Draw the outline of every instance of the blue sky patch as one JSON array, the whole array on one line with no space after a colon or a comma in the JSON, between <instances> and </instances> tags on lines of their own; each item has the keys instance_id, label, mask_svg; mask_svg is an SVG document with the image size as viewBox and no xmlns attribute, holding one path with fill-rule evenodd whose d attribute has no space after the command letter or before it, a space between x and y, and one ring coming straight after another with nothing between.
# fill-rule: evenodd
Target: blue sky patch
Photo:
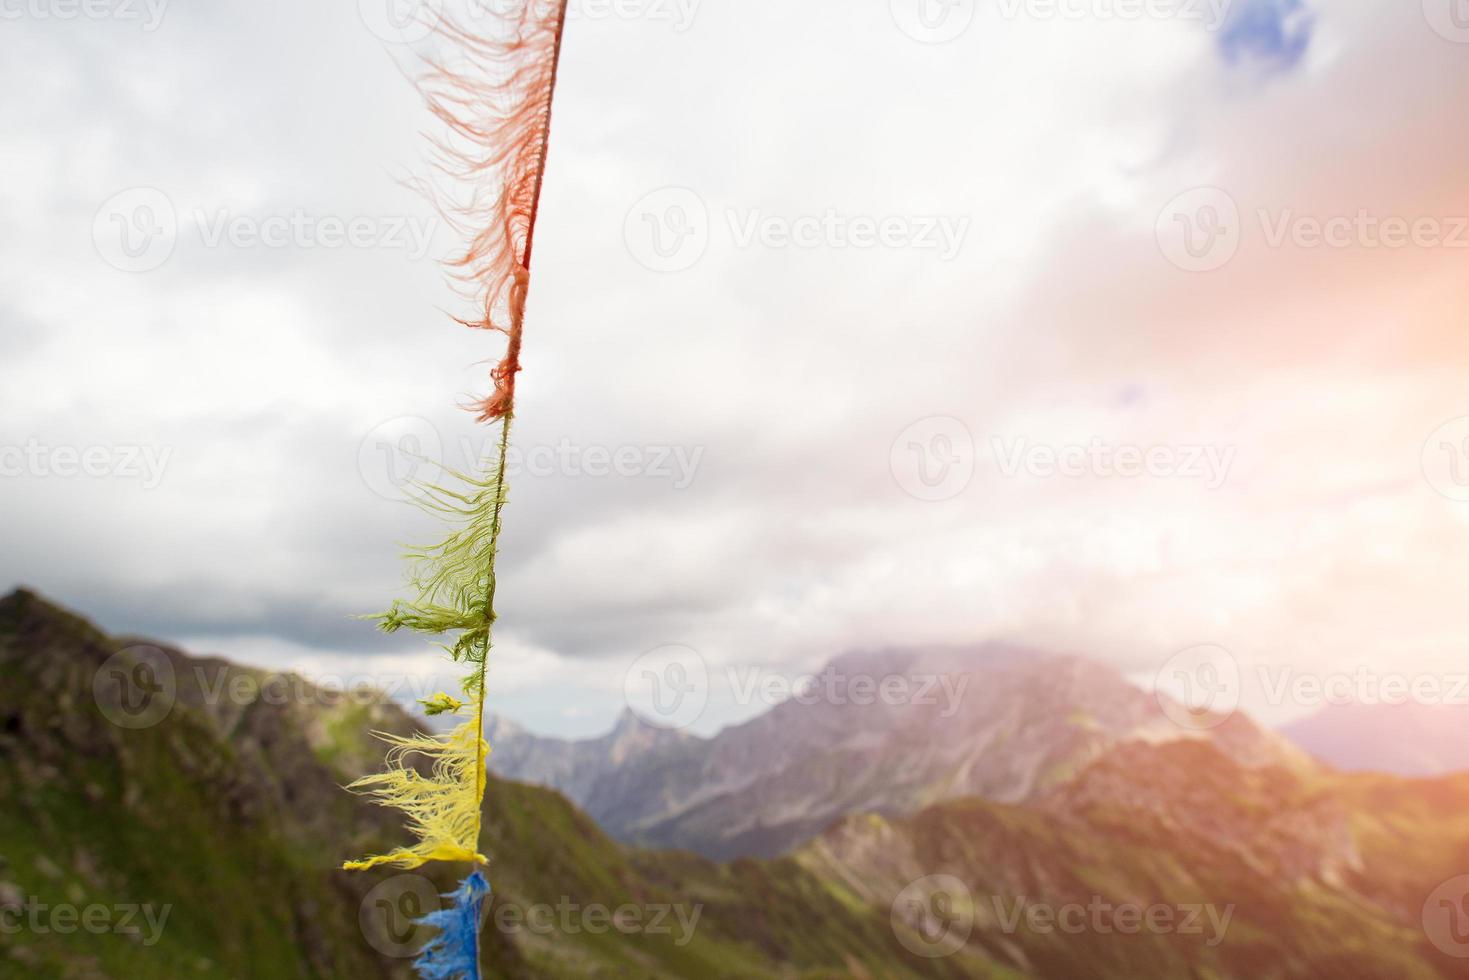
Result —
<instances>
[{"instance_id":1,"label":"blue sky patch","mask_svg":"<svg viewBox=\"0 0 1469 980\"><path fill-rule=\"evenodd\" d=\"M1314 18L1302 0L1234 0L1219 40L1220 50L1231 64L1254 63L1280 70L1289 70L1298 64L1308 49L1314 26Z\"/></svg>"}]
</instances>

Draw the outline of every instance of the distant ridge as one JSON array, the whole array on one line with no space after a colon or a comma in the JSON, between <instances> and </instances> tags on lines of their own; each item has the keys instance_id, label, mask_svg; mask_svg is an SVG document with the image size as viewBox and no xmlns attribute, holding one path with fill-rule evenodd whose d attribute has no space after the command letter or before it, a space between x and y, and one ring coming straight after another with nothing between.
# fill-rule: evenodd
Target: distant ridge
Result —
<instances>
[{"instance_id":1,"label":"distant ridge","mask_svg":"<svg viewBox=\"0 0 1469 980\"><path fill-rule=\"evenodd\" d=\"M1283 729L1283 733L1311 755L1336 768L1353 772L1376 772L1415 777L1430 777L1469 771L1469 704L1389 704L1333 706Z\"/></svg>"},{"instance_id":2,"label":"distant ridge","mask_svg":"<svg viewBox=\"0 0 1469 980\"><path fill-rule=\"evenodd\" d=\"M805 703L792 699L709 740L653 728L626 711L612 732L598 739L574 741L537 737L502 722L495 732L491 768L503 776L563 791L620 840L652 846L686 848L715 859L776 856L798 846L843 816L864 811L904 816L941 801L978 795L1004 804L1030 801L1112 749L1132 741L1209 740L1242 765L1310 769L1311 761L1282 738L1238 714L1208 732L1185 729L1170 721L1154 697L1137 689L1115 670L1084 659L992 644L966 649L891 650L850 653L834 659L822 673L834 671L836 698ZM911 697L893 705L879 698L860 705L840 692L855 678L902 678Z\"/></svg>"},{"instance_id":3,"label":"distant ridge","mask_svg":"<svg viewBox=\"0 0 1469 980\"><path fill-rule=\"evenodd\" d=\"M1028 787L1027 803L955 798L897 818L870 813L843 816L783 859L718 864L691 854L620 847L557 792L492 779L485 814L494 898L483 934L483 975L501 980L687 980L888 980L1257 979L1431 980L1469 976L1450 931L1429 932L1423 910L1469 868L1469 776L1425 781L1346 775L1295 765L1247 765L1235 756L1256 737L1245 727L1224 738L1123 741ZM150 938L23 929L0 936L0 976L68 980L411 980L405 955L416 943L404 911L424 909L453 878L338 872L340 858L402 834L390 816L341 791L341 784L377 759L366 729L405 730L413 721L382 697L344 700L294 677L300 696L282 700L223 695L281 676L105 633L27 591L0 598L0 908L139 903L171 910L166 927ZM1080 930L1031 929L1028 911L1146 908L1196 917L1197 930L1119 930L1105 917ZM559 909L679 910L688 931L590 929L591 917L561 920ZM596 753L624 759L680 752L691 741L624 719ZM146 662L150 687L173 673L168 709L135 728L117 724L115 709L153 710L117 684ZM1046 676L1058 704L1103 682L1092 667L1073 663ZM538 907L551 913L544 931L502 928L501 914ZM1105 697L1070 725L1085 734L1115 722ZM1017 724L1005 729L1022 749L1025 732L1049 728ZM796 738L789 758L806 754Z\"/></svg>"}]
</instances>

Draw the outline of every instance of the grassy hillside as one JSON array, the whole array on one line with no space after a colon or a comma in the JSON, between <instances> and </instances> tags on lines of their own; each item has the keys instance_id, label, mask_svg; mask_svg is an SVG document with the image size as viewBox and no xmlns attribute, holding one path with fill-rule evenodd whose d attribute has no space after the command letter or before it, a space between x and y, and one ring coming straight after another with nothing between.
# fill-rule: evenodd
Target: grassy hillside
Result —
<instances>
[{"instance_id":1,"label":"grassy hillside","mask_svg":"<svg viewBox=\"0 0 1469 980\"><path fill-rule=\"evenodd\" d=\"M483 934L486 976L509 978L1021 978L1429 978L1469 976L1469 961L1449 957L1429 943L1420 919L1424 901L1438 884L1469 866L1469 779L1412 781L1241 767L1213 746L1183 742L1160 747L1129 745L1096 761L1033 803L1009 807L973 799L946 803L901 821L859 815L845 818L790 858L720 864L689 854L620 846L553 791L492 779L487 797L484 846L495 890ZM0 930L0 977L154 980L183 978L406 978L419 936L408 926L464 869L358 875L336 871L341 860L403 840L394 818L339 788L381 760L367 730L406 731L408 716L376 696L338 697L301 682L110 636L26 592L0 601L0 907L29 915L32 905L98 910L97 928L62 931L53 917ZM1099 903L1228 908L1227 928L1124 931L1111 919L1070 932L1030 917L1038 909ZM130 728L114 680L123 677L170 678L167 716ZM124 925L119 906L150 909Z\"/></svg>"},{"instance_id":2,"label":"grassy hillside","mask_svg":"<svg viewBox=\"0 0 1469 980\"><path fill-rule=\"evenodd\" d=\"M167 717L153 726L127 730L110 721L94 695L93 680L115 652L131 647L24 592L0 601L0 796L0 897L69 906L144 904L167 916L158 936L27 929L0 938L0 976L160 978L407 977L408 917L431 892L448 890L461 868L359 875L335 871L341 860L400 840L394 818L339 788L382 755L365 735L370 729L404 731L411 721L394 706L338 698L292 681L289 697L271 697L270 676L163 648L173 667L177 696ZM495 892L485 936L485 967L496 977L731 977L916 976L897 960L885 919L867 910L846 910L818 882L792 863L723 867L685 855L641 853L619 846L555 792L492 779L487 795L485 838ZM637 910L629 932L613 927L591 907ZM533 907L548 918L526 921Z\"/></svg>"}]
</instances>

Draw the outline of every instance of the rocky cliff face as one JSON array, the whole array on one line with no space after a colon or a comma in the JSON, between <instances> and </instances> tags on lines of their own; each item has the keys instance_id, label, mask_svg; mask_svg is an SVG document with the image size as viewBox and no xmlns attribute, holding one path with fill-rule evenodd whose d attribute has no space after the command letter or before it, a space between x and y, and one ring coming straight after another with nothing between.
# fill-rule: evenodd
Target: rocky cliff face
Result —
<instances>
[{"instance_id":1,"label":"rocky cliff face","mask_svg":"<svg viewBox=\"0 0 1469 980\"><path fill-rule=\"evenodd\" d=\"M220 661L191 660L176 650L110 637L24 591L0 600L0 746L0 795L7 801L0 819L0 848L10 865L11 890L73 904L169 906L168 935L182 940L146 946L87 935L88 942L62 942L55 930L24 932L9 941L9 960L39 976L169 975L234 976L277 970L279 976L393 976L357 937L353 897L360 885L320 867L318 874L304 874L303 855L338 831L360 840L389 832L384 824L336 789L341 776L314 751L301 712L242 697L208 698L202 687L237 670Z\"/></svg>"},{"instance_id":2,"label":"rocky cliff face","mask_svg":"<svg viewBox=\"0 0 1469 980\"><path fill-rule=\"evenodd\" d=\"M1257 762L1263 750L1231 754L1242 739L1113 739L1099 748L1092 736L1147 727L1152 709L1086 665L1070 663L1044 676L993 677L1001 736L972 718L991 754L1004 743L1041 748L1017 761L988 758L989 785L1016 786L1023 803L955 798L897 818L865 813L842 818L785 858L718 864L690 853L638 850L613 843L590 818L553 791L491 779L483 829L494 895L482 933L484 975L500 978L797 978L1106 978L1441 978L1469 976L1450 921L1427 927L1459 874L1469 874L1469 777L1422 781L1347 775ZM403 839L395 817L342 792L341 785L381 759L366 730L407 731L412 721L372 691L347 697L306 683L104 633L26 592L0 598L0 977L81 980L408 978L408 957L424 937L410 926L464 868L352 876L335 870L341 860ZM890 749L899 719L873 744L842 709L760 723L720 749L723 765L757 763L769 739L788 733L783 764L797 769L817 739L830 737L839 754ZM636 759L708 746L627 722L591 754L618 757L630 775ZM146 909L133 931L50 928L59 920L26 918L35 909ZM1034 684L1033 704L1069 705L1092 696L1093 714L1053 728L1039 708L1009 703ZM1199 928L1117 929L1124 907L1159 908ZM1055 740L1031 733L1080 730L1056 773L1034 779ZM871 768L863 793L882 795L884 771L903 787L904 769ZM609 929L610 910L633 910L643 928ZM1080 929L1059 928L1045 916L1075 912Z\"/></svg>"},{"instance_id":3,"label":"rocky cliff face","mask_svg":"<svg viewBox=\"0 0 1469 980\"><path fill-rule=\"evenodd\" d=\"M467 868L434 866L414 873L341 873L340 862L404 840L398 817L345 793L343 784L382 763L382 748L369 731L407 732L413 720L376 692L326 692L297 677L257 671L134 638L112 637L27 591L0 598L0 977L88 980L409 979L411 955L426 936L410 919L427 911ZM748 866L735 871L689 856L629 851L605 837L596 824L555 792L492 779L487 790L484 836L494 894L481 935L484 975L500 978L756 977L923 976L906 964L882 918L847 906L796 865ZM53 928L53 910L126 909L135 910L104 929ZM613 754L645 751L645 732L627 731L614 739ZM607 925L615 909L642 923L632 930Z\"/></svg>"},{"instance_id":4,"label":"rocky cliff face","mask_svg":"<svg viewBox=\"0 0 1469 980\"><path fill-rule=\"evenodd\" d=\"M933 803L977 795L1008 804L1033 800L1119 745L1206 739L1244 766L1310 769L1308 758L1241 715L1201 733L1174 725L1153 697L1135 688L1113 670L1084 660L998 646L967 650L893 651L847 655L832 662L820 675L838 678L834 695L785 701L765 714L707 740L658 731L626 714L612 735L582 743L540 738L502 727L491 766L502 775L560 789L620 839L659 846L688 848L717 859L784 854L844 815L861 812L907 815ZM860 702L842 692L855 678L900 679L904 697ZM634 739L639 751L618 751Z\"/></svg>"},{"instance_id":5,"label":"rocky cliff face","mask_svg":"<svg viewBox=\"0 0 1469 980\"><path fill-rule=\"evenodd\" d=\"M1469 865L1469 777L1429 784L1246 768L1207 742L1180 742L1161 746L1131 744L1106 755L1031 806L1007 806L979 800L952 801L898 821L867 815L846 818L796 853L796 861L822 879L841 882L864 902L918 908L907 919L917 945L957 929L965 939L947 959L1006 964L1024 975L1055 977L1469 977L1469 942L1432 923L1430 900ZM1153 910L1162 926L1122 934L1122 909ZM1069 914L1079 929L1062 926Z\"/></svg>"}]
</instances>

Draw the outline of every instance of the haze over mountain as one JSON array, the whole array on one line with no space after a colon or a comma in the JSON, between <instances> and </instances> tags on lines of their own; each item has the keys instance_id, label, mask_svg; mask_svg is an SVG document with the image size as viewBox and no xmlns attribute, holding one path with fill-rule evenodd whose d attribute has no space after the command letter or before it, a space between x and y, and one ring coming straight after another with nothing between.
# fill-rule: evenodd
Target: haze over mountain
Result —
<instances>
[{"instance_id":1,"label":"haze over mountain","mask_svg":"<svg viewBox=\"0 0 1469 980\"><path fill-rule=\"evenodd\" d=\"M439 864L408 873L340 871L341 861L403 841L399 817L343 790L343 784L381 764L382 748L370 732L408 733L415 722L379 692L327 692L298 677L254 670L128 637L111 637L31 593L18 590L0 602L0 903L0 977L90 980L342 980L410 980L409 958L429 933L411 924L467 869ZM846 908L795 863L726 869L701 860L625 850L555 792L492 779L486 795L484 836L494 890L482 936L481 966L495 978L776 978L795 968L814 978L861 974L899 978L924 977L923 961L904 953L882 914ZM144 905L165 921L156 935L49 928L50 909ZM636 908L648 926L628 932L559 911ZM546 928L530 928L530 909L550 910ZM648 921L662 909L675 927L656 929Z\"/></svg>"},{"instance_id":2,"label":"haze over mountain","mask_svg":"<svg viewBox=\"0 0 1469 980\"><path fill-rule=\"evenodd\" d=\"M560 789L618 839L655 846L687 848L716 859L781 854L814 836L839 817L860 812L908 815L936 802L975 796L1006 804L1029 802L1120 744L1205 739L1246 768L1275 765L1298 770L1311 766L1303 752L1239 714L1211 728L1179 726L1164 711L1156 698L1131 685L1116 670L1082 659L993 644L974 648L853 653L837 658L820 674L840 682L785 701L760 716L706 739L654 727L627 711L611 733L595 740L569 741L537 737L501 720L491 729L491 768L502 776ZM884 680L898 679L904 699L869 698L866 704L841 692L859 678L878 688Z\"/></svg>"},{"instance_id":3,"label":"haze over mountain","mask_svg":"<svg viewBox=\"0 0 1469 980\"><path fill-rule=\"evenodd\" d=\"M1283 733L1307 752L1338 769L1356 772L1381 772L1407 776L1436 776L1469 771L1469 704L1403 704L1353 704L1333 706L1284 728Z\"/></svg>"},{"instance_id":4,"label":"haze over mountain","mask_svg":"<svg viewBox=\"0 0 1469 980\"><path fill-rule=\"evenodd\" d=\"M1469 976L1452 920L1433 918L1469 864L1469 775L1430 781L1324 773L1285 754L1280 765L1254 765L1277 744L1246 727L1227 738L1127 739L1063 775L1020 780L1029 767L984 766L1029 802L1016 805L971 797L925 807L909 817L845 816L786 858L718 864L689 853L621 847L558 793L493 778L484 810L494 893L482 935L484 974L513 980L579 978L874 980L1072 978L1444 978ZM369 728L405 733L414 722L378 692L332 693L303 681L102 632L27 592L0 599L0 896L4 912L141 903L171 911L157 935L22 928L0 934L0 976L126 980L332 978L408 980L407 957L424 936L408 923L460 869L360 875L337 871L340 859L402 839L396 817L342 791L341 784L380 762ZM504 912L534 908L680 908L687 931L592 929L590 918L553 919L544 931L505 928ZM683 737L627 726L597 752L622 758L693 744ZM1063 661L1046 687L1062 702L1109 683L1078 661ZM1070 730L1128 727L1151 712L1122 696L1106 718ZM1014 711L1010 738L1045 728L1024 705ZM1029 669L1008 681L1012 696L1041 696Z\"/></svg>"}]
</instances>

